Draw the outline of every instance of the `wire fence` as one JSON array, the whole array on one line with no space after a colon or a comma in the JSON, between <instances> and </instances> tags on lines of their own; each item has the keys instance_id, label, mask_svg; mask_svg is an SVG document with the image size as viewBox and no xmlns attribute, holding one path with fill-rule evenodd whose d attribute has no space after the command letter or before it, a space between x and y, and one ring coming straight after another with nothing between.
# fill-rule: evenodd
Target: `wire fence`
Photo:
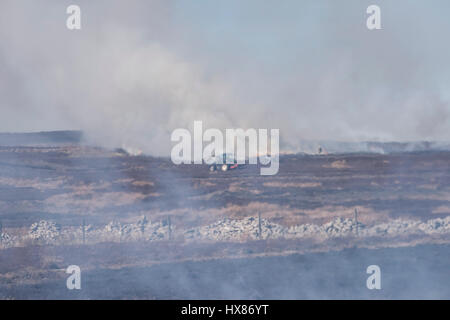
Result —
<instances>
[{"instance_id":1,"label":"wire fence","mask_svg":"<svg viewBox=\"0 0 450 320\"><path fill-rule=\"evenodd\" d=\"M42 220L31 225L27 231L16 234L8 232L0 219L0 248L30 244L37 245L56 245L60 244L71 245L83 245L104 242L153 241L180 241L199 240L232 241L264 240L282 238L296 238L320 236L359 236L360 229L363 225L358 220L358 212L355 208L353 218L341 219L322 225L315 225L309 224L287 227L280 225L262 217L260 211L254 216L237 219L224 218L210 225L191 227L186 227L181 223L173 224L174 216L168 215L157 221L151 221L144 215L136 223L122 223L118 221L114 221L102 226L92 226L86 218L81 219L79 226L62 226L52 221Z\"/></svg>"},{"instance_id":2,"label":"wire fence","mask_svg":"<svg viewBox=\"0 0 450 320\"><path fill-rule=\"evenodd\" d=\"M142 215L135 223L115 221L100 226L90 224L88 218L81 218L79 225L62 226L52 221L42 220L33 224L28 228L7 228L4 221L0 220L0 248L33 245L88 245L107 242L164 241L177 241L181 242L198 241L231 242L243 242L250 241L284 239L288 240L309 239L320 241L327 241L334 238L348 238L363 239L374 237L380 238L404 236L434 237L443 235L444 239L450 235L450 216L434 218L426 221L404 219L400 218L387 221L372 222L367 226L360 221L360 212L355 209L349 212L347 218L335 217L330 221L322 224L315 224L309 223L287 226L279 224L271 218L265 218L259 211L253 216L249 216L239 219L233 219L226 217L207 225L191 226L185 225L183 218L172 215L160 217L154 222Z\"/></svg>"}]
</instances>

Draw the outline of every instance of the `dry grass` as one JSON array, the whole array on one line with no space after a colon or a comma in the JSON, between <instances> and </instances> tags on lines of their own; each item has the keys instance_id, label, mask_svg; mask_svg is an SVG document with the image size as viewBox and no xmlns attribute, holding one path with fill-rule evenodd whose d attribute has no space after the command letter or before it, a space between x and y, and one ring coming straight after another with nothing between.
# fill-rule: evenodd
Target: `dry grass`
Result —
<instances>
[{"instance_id":1,"label":"dry grass","mask_svg":"<svg viewBox=\"0 0 450 320\"><path fill-rule=\"evenodd\" d=\"M358 220L366 224L385 222L390 219L388 211L376 211L369 207L357 206L353 207L333 206L324 206L316 209L308 210L303 210L285 205L275 204L263 202L252 202L246 205L230 205L220 208L210 208L197 210L183 209L166 210L168 211L157 210L142 212L140 214L145 215L152 220L166 219L170 215L174 224L180 223L184 227L211 224L222 218L239 219L251 216L255 217L260 213L263 218L275 222L284 226L290 226L304 224L308 223L321 224L325 223L337 217L350 218L354 217L354 210L358 209Z\"/></svg>"},{"instance_id":2,"label":"dry grass","mask_svg":"<svg viewBox=\"0 0 450 320\"><path fill-rule=\"evenodd\" d=\"M115 192L95 193L87 190L83 192L77 192L55 195L48 198L44 201L47 211L54 213L93 213L100 209L107 207L114 206L128 205L152 195L145 195L135 192ZM159 194L155 194L156 197Z\"/></svg>"},{"instance_id":3,"label":"dry grass","mask_svg":"<svg viewBox=\"0 0 450 320\"><path fill-rule=\"evenodd\" d=\"M154 186L154 182L148 181L133 181L131 184L134 186L142 187L151 186L153 187Z\"/></svg>"},{"instance_id":4,"label":"dry grass","mask_svg":"<svg viewBox=\"0 0 450 320\"><path fill-rule=\"evenodd\" d=\"M0 185L19 188L26 187L34 188L39 190L56 189L64 185L65 181L65 177L59 177L56 179L38 179L40 178L28 179L14 178L0 177Z\"/></svg>"},{"instance_id":5,"label":"dry grass","mask_svg":"<svg viewBox=\"0 0 450 320\"><path fill-rule=\"evenodd\" d=\"M325 168L343 169L350 168L350 166L348 165L346 160L337 160L333 162L330 164L326 164L322 166Z\"/></svg>"},{"instance_id":6,"label":"dry grass","mask_svg":"<svg viewBox=\"0 0 450 320\"><path fill-rule=\"evenodd\" d=\"M234 193L249 193L255 195L259 194L262 192L259 190L250 188L244 184L243 183L235 182L233 183L231 183L228 188L228 191Z\"/></svg>"},{"instance_id":7,"label":"dry grass","mask_svg":"<svg viewBox=\"0 0 450 320\"><path fill-rule=\"evenodd\" d=\"M445 214L450 215L450 206L440 206L436 208L431 212L434 214Z\"/></svg>"},{"instance_id":8,"label":"dry grass","mask_svg":"<svg viewBox=\"0 0 450 320\"><path fill-rule=\"evenodd\" d=\"M267 182L263 183L264 188L265 187L284 188L310 188L321 187L323 183L319 182L289 182L275 181L273 182Z\"/></svg>"}]
</instances>

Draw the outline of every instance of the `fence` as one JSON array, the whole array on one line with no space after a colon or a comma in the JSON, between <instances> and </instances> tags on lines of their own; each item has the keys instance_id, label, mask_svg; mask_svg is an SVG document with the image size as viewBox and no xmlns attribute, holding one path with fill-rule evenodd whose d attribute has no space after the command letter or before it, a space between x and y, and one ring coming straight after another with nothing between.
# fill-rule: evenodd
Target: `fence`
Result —
<instances>
[{"instance_id":1,"label":"fence","mask_svg":"<svg viewBox=\"0 0 450 320\"><path fill-rule=\"evenodd\" d=\"M173 221L176 216L168 215L156 222L149 221L145 215L135 223L123 223L116 221L110 222L109 224L95 227L88 224L87 218L82 218L79 225L62 227L54 222L43 220L31 225L27 234L11 235L6 232L4 223L0 219L0 244L2 248L12 246L17 243L83 245L104 242L145 241L152 241L161 240L165 241L192 240L239 241L277 239L288 239L312 237L360 236L360 229L362 225L358 220L358 212L356 208L351 218L338 218L322 225L309 224L289 226L283 226L263 218L260 211L254 216L250 216L240 219L223 218L212 224L190 227L180 224L174 224ZM367 233L365 228L363 236Z\"/></svg>"}]
</instances>

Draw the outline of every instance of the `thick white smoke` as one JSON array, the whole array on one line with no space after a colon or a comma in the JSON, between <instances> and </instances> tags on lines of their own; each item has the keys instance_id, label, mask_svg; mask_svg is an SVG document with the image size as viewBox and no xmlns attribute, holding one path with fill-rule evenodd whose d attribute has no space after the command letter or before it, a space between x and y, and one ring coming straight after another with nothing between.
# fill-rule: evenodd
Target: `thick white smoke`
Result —
<instances>
[{"instance_id":1,"label":"thick white smoke","mask_svg":"<svg viewBox=\"0 0 450 320\"><path fill-rule=\"evenodd\" d=\"M168 155L171 147L170 134L175 127L191 128L194 120L202 120L206 126L222 128L279 128L282 147L296 149L302 140L329 140L352 141L375 140L447 140L450 135L449 45L445 38L450 26L445 14L450 5L444 1L436 1L436 5L381 1L383 30L369 31L365 28L365 9L370 3L359 1L294 2L281 6L276 2L265 3L229 1L218 9L211 5L199 7L184 1L77 1L82 10L82 31L68 31L65 26L67 1L47 2L5 0L0 3L0 131L22 131L68 129L82 129L90 141L108 147L130 146L155 155Z\"/></svg>"}]
</instances>

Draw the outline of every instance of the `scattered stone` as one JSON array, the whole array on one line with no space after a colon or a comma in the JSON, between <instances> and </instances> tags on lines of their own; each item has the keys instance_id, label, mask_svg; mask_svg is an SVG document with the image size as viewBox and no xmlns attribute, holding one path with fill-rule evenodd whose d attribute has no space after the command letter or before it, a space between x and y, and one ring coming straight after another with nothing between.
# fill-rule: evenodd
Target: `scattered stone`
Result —
<instances>
[{"instance_id":1,"label":"scattered stone","mask_svg":"<svg viewBox=\"0 0 450 320\"><path fill-rule=\"evenodd\" d=\"M55 223L51 221L42 220L37 223L32 224L29 231L29 237L32 239L44 242L45 243L51 243L58 239L61 230L60 226Z\"/></svg>"},{"instance_id":2,"label":"scattered stone","mask_svg":"<svg viewBox=\"0 0 450 320\"><path fill-rule=\"evenodd\" d=\"M120 223L121 222L113 221L109 223L104 227L105 232L111 233L115 233L120 234L122 227Z\"/></svg>"},{"instance_id":3,"label":"scattered stone","mask_svg":"<svg viewBox=\"0 0 450 320\"><path fill-rule=\"evenodd\" d=\"M149 222L148 221L146 217L147 216L143 216L140 220L137 221L137 225L141 231L143 233L144 233L147 226Z\"/></svg>"},{"instance_id":4,"label":"scattered stone","mask_svg":"<svg viewBox=\"0 0 450 320\"><path fill-rule=\"evenodd\" d=\"M356 224L354 220L352 219L348 219L336 218L334 220L323 225L322 228L326 233L326 234L330 236L335 237L343 236L351 234L356 234ZM358 232L365 227L362 223L358 222Z\"/></svg>"},{"instance_id":5,"label":"scattered stone","mask_svg":"<svg viewBox=\"0 0 450 320\"><path fill-rule=\"evenodd\" d=\"M6 233L1 233L0 236L0 244L1 246L6 248L12 246L13 242L13 240L11 236Z\"/></svg>"},{"instance_id":6,"label":"scattered stone","mask_svg":"<svg viewBox=\"0 0 450 320\"><path fill-rule=\"evenodd\" d=\"M398 219L370 226L366 226L359 222L357 226L353 219L343 218L338 218L321 225L307 224L285 227L265 219L259 221L257 217L248 217L241 219L235 219L225 218L210 225L202 226L186 230L177 230L174 225L170 226L172 239L184 239L188 241L221 241L244 242L249 240L268 239L290 239L313 238L320 241L324 241L330 238L355 236L364 237L394 237L415 234L419 235L450 234L450 216L443 218L437 218L426 221ZM85 226L86 241L90 243L125 241L148 241L169 240L169 225L163 221L155 223L150 222L144 216L135 223L121 223L117 221L113 221L100 228L95 228L91 225ZM66 228L62 231L59 225L51 221L41 220L31 226L26 237L12 237L5 233L0 234L2 248L20 245L27 237L36 241L41 244L68 244L80 242L82 238L82 227Z\"/></svg>"}]
</instances>

